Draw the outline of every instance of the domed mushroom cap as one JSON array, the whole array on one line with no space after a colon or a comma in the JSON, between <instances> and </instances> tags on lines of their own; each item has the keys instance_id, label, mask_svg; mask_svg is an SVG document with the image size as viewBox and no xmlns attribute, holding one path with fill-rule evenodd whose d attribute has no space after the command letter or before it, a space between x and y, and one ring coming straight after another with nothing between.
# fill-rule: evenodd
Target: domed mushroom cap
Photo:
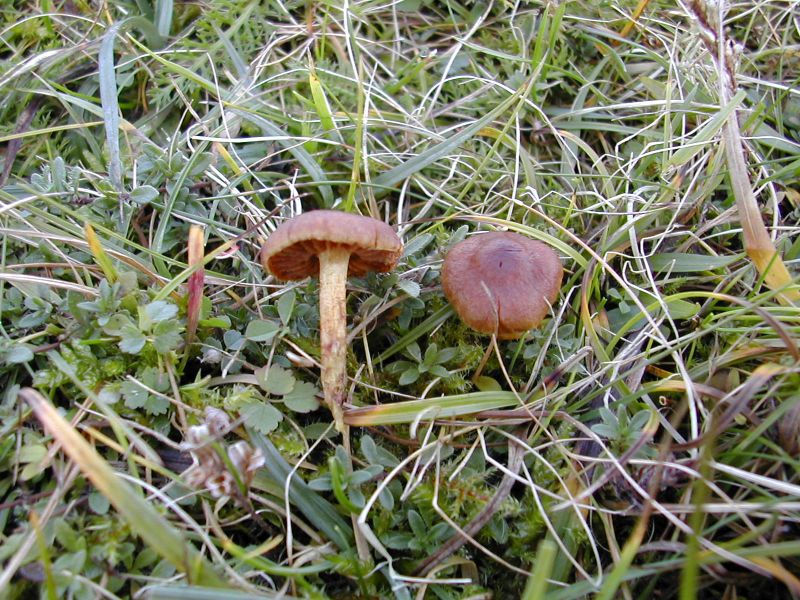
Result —
<instances>
[{"instance_id":1,"label":"domed mushroom cap","mask_svg":"<svg viewBox=\"0 0 800 600\"><path fill-rule=\"evenodd\" d=\"M500 339L515 339L530 329L538 326L548 313L549 306L558 298L563 272L559 258L551 248L543 243L512 232L492 232L471 237L455 245L446 256L442 270L442 281L444 293L464 322L474 329L484 333L497 333Z\"/></svg>"},{"instance_id":2,"label":"domed mushroom cap","mask_svg":"<svg viewBox=\"0 0 800 600\"><path fill-rule=\"evenodd\" d=\"M351 252L348 275L359 276L369 272L386 272L392 269L401 255L403 247L402 243L391 227L373 218L331 210L315 210L295 217L281 225L265 242L261 251L262 266L279 279L286 280L301 279L319 274L318 255L325 250L340 248Z\"/></svg>"}]
</instances>

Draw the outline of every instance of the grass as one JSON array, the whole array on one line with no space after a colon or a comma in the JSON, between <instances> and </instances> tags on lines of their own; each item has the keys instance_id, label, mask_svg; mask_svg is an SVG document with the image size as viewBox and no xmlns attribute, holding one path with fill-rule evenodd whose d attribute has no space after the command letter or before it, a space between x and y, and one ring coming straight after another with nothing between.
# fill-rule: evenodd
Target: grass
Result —
<instances>
[{"instance_id":1,"label":"grass","mask_svg":"<svg viewBox=\"0 0 800 600\"><path fill-rule=\"evenodd\" d=\"M797 267L800 256L800 98L796 6L771 0L717 6L703 2L541 3L211 1L8 2L0 11L0 244L0 597L202 598L226 597L547 598L768 598L800 596L800 369ZM279 282L263 272L257 257L261 244L281 222L300 211L326 207L371 215L395 227L407 249L394 273L349 280L349 440L336 433L320 401L317 282ZM439 270L448 249L466 236L501 228L553 245L566 268L562 293L543 327L510 342L476 334L459 321L441 293Z\"/></svg>"}]
</instances>

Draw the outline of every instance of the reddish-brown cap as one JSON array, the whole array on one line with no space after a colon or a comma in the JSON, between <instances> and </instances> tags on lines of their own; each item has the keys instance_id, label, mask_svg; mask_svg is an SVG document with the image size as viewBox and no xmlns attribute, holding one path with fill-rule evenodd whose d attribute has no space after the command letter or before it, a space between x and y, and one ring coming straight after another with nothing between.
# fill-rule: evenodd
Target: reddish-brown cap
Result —
<instances>
[{"instance_id":1,"label":"reddish-brown cap","mask_svg":"<svg viewBox=\"0 0 800 600\"><path fill-rule=\"evenodd\" d=\"M328 249L340 248L351 251L348 275L358 276L370 272L387 272L394 267L402 252L403 244L391 227L373 218L331 210L315 210L295 217L284 223L270 235L261 250L261 264L277 278L284 280L301 279L319 274L318 254Z\"/></svg>"},{"instance_id":2,"label":"reddish-brown cap","mask_svg":"<svg viewBox=\"0 0 800 600\"><path fill-rule=\"evenodd\" d=\"M544 243L510 232L494 232L473 236L457 244L449 252L442 267L442 281L444 293L464 322L477 331L498 334L499 339L512 339L539 325L548 313L549 307L558 297L563 271L559 258L553 250Z\"/></svg>"}]
</instances>

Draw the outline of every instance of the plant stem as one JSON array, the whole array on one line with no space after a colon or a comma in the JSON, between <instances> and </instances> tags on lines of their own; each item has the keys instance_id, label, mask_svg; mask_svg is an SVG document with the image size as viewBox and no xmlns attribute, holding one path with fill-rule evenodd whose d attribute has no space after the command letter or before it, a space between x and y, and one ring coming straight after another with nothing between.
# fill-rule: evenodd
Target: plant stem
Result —
<instances>
[{"instance_id":1,"label":"plant stem","mask_svg":"<svg viewBox=\"0 0 800 600\"><path fill-rule=\"evenodd\" d=\"M342 405L344 401L346 378L346 282L350 252L340 248L324 250L319 254L320 304L321 378L325 401L333 415L337 430L343 433L344 429L342 413Z\"/></svg>"},{"instance_id":2,"label":"plant stem","mask_svg":"<svg viewBox=\"0 0 800 600\"><path fill-rule=\"evenodd\" d=\"M336 428L342 435L348 459L347 472L352 473L352 454L349 436L349 426L344 423L342 407L345 398L346 376L346 353L347 349L346 330L346 284L350 255L350 250L335 248L319 252L320 308L321 378L325 401L333 415ZM351 517L358 554L360 559L366 563L370 557L367 543L357 526L357 513L352 513Z\"/></svg>"}]
</instances>

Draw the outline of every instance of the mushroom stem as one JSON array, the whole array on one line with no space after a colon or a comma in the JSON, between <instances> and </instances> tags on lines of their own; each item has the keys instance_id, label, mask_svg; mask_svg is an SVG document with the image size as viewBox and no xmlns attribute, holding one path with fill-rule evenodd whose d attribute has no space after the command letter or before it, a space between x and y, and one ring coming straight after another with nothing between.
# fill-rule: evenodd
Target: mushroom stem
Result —
<instances>
[{"instance_id":1,"label":"mushroom stem","mask_svg":"<svg viewBox=\"0 0 800 600\"><path fill-rule=\"evenodd\" d=\"M351 251L340 248L332 248L319 253L320 307L321 377L325 401L333 415L337 430L344 433L342 407L345 397L346 369L346 282Z\"/></svg>"}]
</instances>

